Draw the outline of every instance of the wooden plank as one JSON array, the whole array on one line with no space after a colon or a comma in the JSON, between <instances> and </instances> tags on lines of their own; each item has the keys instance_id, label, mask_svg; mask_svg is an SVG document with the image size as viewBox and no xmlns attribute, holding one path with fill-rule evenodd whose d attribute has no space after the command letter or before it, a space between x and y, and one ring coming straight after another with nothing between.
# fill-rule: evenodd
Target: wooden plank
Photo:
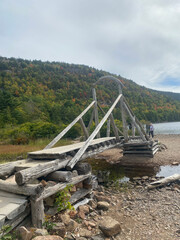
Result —
<instances>
[{"instance_id":1,"label":"wooden plank","mask_svg":"<svg viewBox=\"0 0 180 240\"><path fill-rule=\"evenodd\" d=\"M69 201L72 205L73 204L80 200L80 199L84 197L91 192L92 192L92 189L85 189L83 188L79 190L74 193L71 197Z\"/></svg>"},{"instance_id":2,"label":"wooden plank","mask_svg":"<svg viewBox=\"0 0 180 240\"><path fill-rule=\"evenodd\" d=\"M62 190L68 185L73 185L78 183L82 181L91 176L91 174L85 174L87 175L82 175L72 178L69 182L65 183L59 183L55 185L44 189L44 190L41 194L36 200L38 201L46 198L60 191L61 190Z\"/></svg>"},{"instance_id":3,"label":"wooden plank","mask_svg":"<svg viewBox=\"0 0 180 240\"><path fill-rule=\"evenodd\" d=\"M40 194L43 190L43 188L42 184L27 184L23 186L21 186L21 187L14 183L9 183L5 181L1 180L0 181L0 190L12 193L25 195L27 196L36 195Z\"/></svg>"},{"instance_id":4,"label":"wooden plank","mask_svg":"<svg viewBox=\"0 0 180 240\"><path fill-rule=\"evenodd\" d=\"M100 130L103 125L108 118L115 107L121 98L122 96L122 94L120 94L115 101L111 107L101 121L93 132L82 147L76 154L72 160L70 160L70 161L67 165L68 168L71 169L74 167L74 166L80 159L90 144L91 142Z\"/></svg>"},{"instance_id":5,"label":"wooden plank","mask_svg":"<svg viewBox=\"0 0 180 240\"><path fill-rule=\"evenodd\" d=\"M44 159L50 160L54 159L61 158L63 157L63 161L65 157L64 156L65 154L69 154L69 152L78 150L83 146L85 142L78 142L80 143L72 144L68 145L54 148L41 150L40 151L30 152L28 153L28 157L30 157L32 159L43 159L44 162ZM106 137L104 138L96 139L92 140L92 142L88 145L91 146L92 146L102 142L106 142L112 139L116 139L113 137L106 138Z\"/></svg>"},{"instance_id":6,"label":"wooden plank","mask_svg":"<svg viewBox=\"0 0 180 240\"><path fill-rule=\"evenodd\" d=\"M6 216L7 215L0 215L0 230L4 224Z\"/></svg>"},{"instance_id":7,"label":"wooden plank","mask_svg":"<svg viewBox=\"0 0 180 240\"><path fill-rule=\"evenodd\" d=\"M95 100L94 109L94 113L95 123L96 127L97 127L99 123L98 110L97 104L96 91L94 87L92 90L93 98L94 102ZM96 134L97 138L100 138L100 132L97 132L97 136Z\"/></svg>"},{"instance_id":8,"label":"wooden plank","mask_svg":"<svg viewBox=\"0 0 180 240\"><path fill-rule=\"evenodd\" d=\"M86 127L82 118L81 117L79 121L81 126L83 130L85 139L88 139L89 135L88 131Z\"/></svg>"},{"instance_id":9,"label":"wooden plank","mask_svg":"<svg viewBox=\"0 0 180 240\"><path fill-rule=\"evenodd\" d=\"M85 115L88 110L95 104L95 101L93 101L78 117L74 119L74 121L69 124L66 128L53 139L44 149L48 149L52 147L71 129L71 127L75 125L75 123L77 123L80 119L81 118Z\"/></svg>"},{"instance_id":10,"label":"wooden plank","mask_svg":"<svg viewBox=\"0 0 180 240\"><path fill-rule=\"evenodd\" d=\"M3 191L0 191L0 198L3 197L9 198L12 199L13 202L13 199L17 199L16 198L24 200L23 199L25 200L26 198L27 200L26 196L19 195L7 192Z\"/></svg>"},{"instance_id":11,"label":"wooden plank","mask_svg":"<svg viewBox=\"0 0 180 240\"><path fill-rule=\"evenodd\" d=\"M23 204L9 203L3 205L5 206L1 207L0 208L0 215L6 215L6 218L11 220L12 219L14 218L24 211L27 205L27 202Z\"/></svg>"}]
</instances>

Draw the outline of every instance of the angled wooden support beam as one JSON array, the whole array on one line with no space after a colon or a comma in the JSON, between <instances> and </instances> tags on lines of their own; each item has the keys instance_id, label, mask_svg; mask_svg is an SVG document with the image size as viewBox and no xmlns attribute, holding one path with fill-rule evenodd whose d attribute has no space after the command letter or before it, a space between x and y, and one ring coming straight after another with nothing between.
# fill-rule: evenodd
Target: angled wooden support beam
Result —
<instances>
[{"instance_id":1,"label":"angled wooden support beam","mask_svg":"<svg viewBox=\"0 0 180 240\"><path fill-rule=\"evenodd\" d=\"M135 118L130 111L128 107L124 101L123 104L123 105L125 109L130 117L135 126L137 130L140 135L141 139L144 141L146 141L146 139L140 128L140 126L136 123Z\"/></svg>"},{"instance_id":2,"label":"angled wooden support beam","mask_svg":"<svg viewBox=\"0 0 180 240\"><path fill-rule=\"evenodd\" d=\"M122 96L122 94L120 94L115 101L111 107L101 121L93 132L90 136L86 141L85 143L79 150L73 158L73 159L69 161L67 165L67 169L72 169L74 166L81 158L90 144L91 142L95 137L100 130L103 125L108 118L115 107L121 98Z\"/></svg>"},{"instance_id":3,"label":"angled wooden support beam","mask_svg":"<svg viewBox=\"0 0 180 240\"><path fill-rule=\"evenodd\" d=\"M86 115L85 114L95 103L95 101L93 101L78 117L74 119L74 121L69 124L65 129L52 140L44 149L48 149L52 147L66 134L71 128L76 123L84 116L82 115Z\"/></svg>"},{"instance_id":4,"label":"angled wooden support beam","mask_svg":"<svg viewBox=\"0 0 180 240\"><path fill-rule=\"evenodd\" d=\"M84 133L85 139L88 139L89 135L89 134L86 127L82 118L81 117L79 121Z\"/></svg>"},{"instance_id":5,"label":"angled wooden support beam","mask_svg":"<svg viewBox=\"0 0 180 240\"><path fill-rule=\"evenodd\" d=\"M97 127L99 123L98 110L97 104L96 91L94 87L92 90L93 98L94 102L95 101L94 107L94 111L95 123L96 127ZM97 133L97 138L100 138L100 132Z\"/></svg>"},{"instance_id":6,"label":"angled wooden support beam","mask_svg":"<svg viewBox=\"0 0 180 240\"><path fill-rule=\"evenodd\" d=\"M110 117L110 122L112 126L114 134L115 134L117 140L121 139L119 137L119 133L123 135L123 134L120 130L115 124L114 118L112 113L111 112L109 119ZM98 106L101 111L104 115L106 114L99 104L98 105Z\"/></svg>"},{"instance_id":7,"label":"angled wooden support beam","mask_svg":"<svg viewBox=\"0 0 180 240\"><path fill-rule=\"evenodd\" d=\"M135 121L136 121L140 128L142 132L145 136L146 140L149 140L149 138L145 131L140 122L136 117L129 105L126 99L124 97L124 102L125 102L130 112L131 112L132 116L134 116Z\"/></svg>"}]
</instances>

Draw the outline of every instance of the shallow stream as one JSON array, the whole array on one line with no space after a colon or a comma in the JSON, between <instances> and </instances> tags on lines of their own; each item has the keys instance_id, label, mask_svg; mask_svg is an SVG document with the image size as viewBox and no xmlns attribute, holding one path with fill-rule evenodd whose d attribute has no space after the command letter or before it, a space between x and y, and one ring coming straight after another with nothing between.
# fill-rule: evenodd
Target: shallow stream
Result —
<instances>
[{"instance_id":1,"label":"shallow stream","mask_svg":"<svg viewBox=\"0 0 180 240\"><path fill-rule=\"evenodd\" d=\"M96 175L101 173L104 177L114 181L118 180L122 182L127 181L133 178L134 177L141 177L146 176L153 177L157 176L158 177L167 177L172 175L176 173L180 173L180 165L174 166L168 166L170 165L158 167L158 166L155 167L143 165L143 166L132 165L128 166L122 166L122 165L118 163L116 164L112 164L108 162L104 159L90 159L87 161L91 164L93 172Z\"/></svg>"}]
</instances>

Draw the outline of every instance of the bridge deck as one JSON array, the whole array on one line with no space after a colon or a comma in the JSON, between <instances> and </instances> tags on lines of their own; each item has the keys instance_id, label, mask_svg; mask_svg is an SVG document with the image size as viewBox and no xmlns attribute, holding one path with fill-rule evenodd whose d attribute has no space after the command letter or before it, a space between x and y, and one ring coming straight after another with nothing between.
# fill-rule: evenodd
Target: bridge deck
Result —
<instances>
[{"instance_id":1,"label":"bridge deck","mask_svg":"<svg viewBox=\"0 0 180 240\"><path fill-rule=\"evenodd\" d=\"M58 158L65 154L71 154L72 152L76 152L83 146L85 142L81 142L77 143L64 146L57 147L48 149L40 150L41 151L30 152L28 153L28 157L32 159L45 159L43 160L49 159L47 160ZM91 147L100 144L105 144L109 141L115 140L115 137L106 137L104 138L100 138L92 140L91 144L89 146Z\"/></svg>"}]
</instances>

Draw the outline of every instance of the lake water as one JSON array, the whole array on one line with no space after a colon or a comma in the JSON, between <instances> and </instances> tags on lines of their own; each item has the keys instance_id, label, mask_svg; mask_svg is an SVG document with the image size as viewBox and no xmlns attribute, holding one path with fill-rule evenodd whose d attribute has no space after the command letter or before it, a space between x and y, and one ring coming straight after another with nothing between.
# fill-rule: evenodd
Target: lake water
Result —
<instances>
[{"instance_id":1,"label":"lake water","mask_svg":"<svg viewBox=\"0 0 180 240\"><path fill-rule=\"evenodd\" d=\"M180 134L180 122L170 122L166 123L159 123L153 124L154 128L154 133L157 134Z\"/></svg>"}]
</instances>

